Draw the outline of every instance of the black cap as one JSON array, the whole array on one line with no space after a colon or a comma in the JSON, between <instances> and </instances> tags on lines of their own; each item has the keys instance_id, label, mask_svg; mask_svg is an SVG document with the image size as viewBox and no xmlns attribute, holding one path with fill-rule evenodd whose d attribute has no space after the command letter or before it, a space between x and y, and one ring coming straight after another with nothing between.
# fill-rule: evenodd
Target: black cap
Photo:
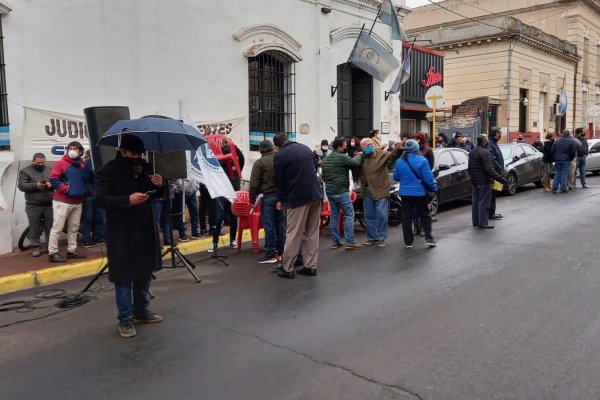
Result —
<instances>
[{"instance_id":1,"label":"black cap","mask_svg":"<svg viewBox=\"0 0 600 400\"><path fill-rule=\"evenodd\" d=\"M327 139L323 139L321 142L321 146L328 145L329 145L328 141Z\"/></svg>"},{"instance_id":2,"label":"black cap","mask_svg":"<svg viewBox=\"0 0 600 400\"><path fill-rule=\"evenodd\" d=\"M126 134L121 137L121 141L120 148L130 151L134 153L141 154L145 152L145 148L143 143L141 139L134 135L130 134Z\"/></svg>"}]
</instances>

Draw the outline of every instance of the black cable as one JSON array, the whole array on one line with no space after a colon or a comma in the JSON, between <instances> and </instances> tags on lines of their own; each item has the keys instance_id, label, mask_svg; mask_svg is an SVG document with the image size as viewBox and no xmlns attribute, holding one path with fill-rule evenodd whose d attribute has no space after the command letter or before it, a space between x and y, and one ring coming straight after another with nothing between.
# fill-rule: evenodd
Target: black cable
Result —
<instances>
[{"instance_id":1,"label":"black cable","mask_svg":"<svg viewBox=\"0 0 600 400\"><path fill-rule=\"evenodd\" d=\"M429 2L430 3L435 5L445 10L461 17L465 19L470 20L477 23L491 27L499 29L503 31L505 30L505 28L498 26L479 21L473 18L468 17L454 11L437 3L436 3L432 0L428 0Z\"/></svg>"}]
</instances>

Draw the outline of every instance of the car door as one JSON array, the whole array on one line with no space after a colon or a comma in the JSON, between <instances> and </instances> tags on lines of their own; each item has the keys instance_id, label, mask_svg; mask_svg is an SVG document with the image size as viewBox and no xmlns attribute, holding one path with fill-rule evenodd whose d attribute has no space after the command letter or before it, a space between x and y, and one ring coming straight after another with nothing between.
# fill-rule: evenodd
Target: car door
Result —
<instances>
[{"instance_id":1,"label":"car door","mask_svg":"<svg viewBox=\"0 0 600 400\"><path fill-rule=\"evenodd\" d=\"M539 166L536 162L535 157L536 150L532 146L526 145L521 145L525 155L524 159L525 159L524 167L526 172L525 180L521 181L520 184L528 183L539 180L539 172L540 174Z\"/></svg>"},{"instance_id":2,"label":"car door","mask_svg":"<svg viewBox=\"0 0 600 400\"><path fill-rule=\"evenodd\" d=\"M435 166L434 169L437 174L436 180L439 188L439 202L445 202L456 198L456 184L458 180L458 177L454 175L456 168L456 163L453 157L450 149L444 149L436 152ZM440 166L446 166L442 168L449 167L446 169L440 169Z\"/></svg>"},{"instance_id":3,"label":"car door","mask_svg":"<svg viewBox=\"0 0 600 400\"><path fill-rule=\"evenodd\" d=\"M600 171L600 141L589 142L589 154L586 160L586 171Z\"/></svg>"},{"instance_id":4,"label":"car door","mask_svg":"<svg viewBox=\"0 0 600 400\"><path fill-rule=\"evenodd\" d=\"M517 176L517 180L518 184L522 184L522 182L526 180L528 172L527 171L527 162L525 158L525 153L521 145L516 145L513 149L511 156L512 158L510 163L512 171Z\"/></svg>"},{"instance_id":5,"label":"car door","mask_svg":"<svg viewBox=\"0 0 600 400\"><path fill-rule=\"evenodd\" d=\"M471 196L472 188L469 171L468 170L468 153L459 149L452 149L452 154L456 162L456 173L457 177L456 192L457 197L462 197Z\"/></svg>"}]
</instances>

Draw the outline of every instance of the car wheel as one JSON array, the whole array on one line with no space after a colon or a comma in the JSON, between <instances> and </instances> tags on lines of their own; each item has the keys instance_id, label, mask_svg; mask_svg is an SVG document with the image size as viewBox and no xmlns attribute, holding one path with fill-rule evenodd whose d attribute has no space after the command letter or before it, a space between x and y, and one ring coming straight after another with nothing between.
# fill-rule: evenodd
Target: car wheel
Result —
<instances>
[{"instance_id":1,"label":"car wheel","mask_svg":"<svg viewBox=\"0 0 600 400\"><path fill-rule=\"evenodd\" d=\"M515 174L514 173L510 173L507 177L506 191L508 195L513 196L516 194L517 190L517 179Z\"/></svg>"},{"instance_id":2,"label":"car wheel","mask_svg":"<svg viewBox=\"0 0 600 400\"><path fill-rule=\"evenodd\" d=\"M594 170L596 171L592 171L593 175L599 175L600 174L600 170Z\"/></svg>"},{"instance_id":3,"label":"car wheel","mask_svg":"<svg viewBox=\"0 0 600 400\"><path fill-rule=\"evenodd\" d=\"M534 182L534 183L537 188L541 188L544 187L543 180L544 175L543 172L543 167L540 171L539 178L540 179Z\"/></svg>"},{"instance_id":4,"label":"car wheel","mask_svg":"<svg viewBox=\"0 0 600 400\"><path fill-rule=\"evenodd\" d=\"M430 214L432 217L436 215L438 211L439 205L438 193L430 200L429 204L430 210Z\"/></svg>"}]
</instances>

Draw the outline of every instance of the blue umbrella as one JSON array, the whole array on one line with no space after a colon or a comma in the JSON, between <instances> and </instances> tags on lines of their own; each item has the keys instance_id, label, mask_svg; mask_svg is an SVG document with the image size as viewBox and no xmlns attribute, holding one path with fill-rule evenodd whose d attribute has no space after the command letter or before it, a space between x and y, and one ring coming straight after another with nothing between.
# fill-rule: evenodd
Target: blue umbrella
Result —
<instances>
[{"instance_id":1,"label":"blue umbrella","mask_svg":"<svg viewBox=\"0 0 600 400\"><path fill-rule=\"evenodd\" d=\"M150 152L163 153L178 151L190 150L194 151L203 144L207 142L199 132L194 127L185 124L178 120L157 116L153 116L130 120L120 120L110 127L98 141L98 145L104 145L118 147L120 143L120 136L123 134L132 134L140 138L144 144L145 149Z\"/></svg>"}]
</instances>

